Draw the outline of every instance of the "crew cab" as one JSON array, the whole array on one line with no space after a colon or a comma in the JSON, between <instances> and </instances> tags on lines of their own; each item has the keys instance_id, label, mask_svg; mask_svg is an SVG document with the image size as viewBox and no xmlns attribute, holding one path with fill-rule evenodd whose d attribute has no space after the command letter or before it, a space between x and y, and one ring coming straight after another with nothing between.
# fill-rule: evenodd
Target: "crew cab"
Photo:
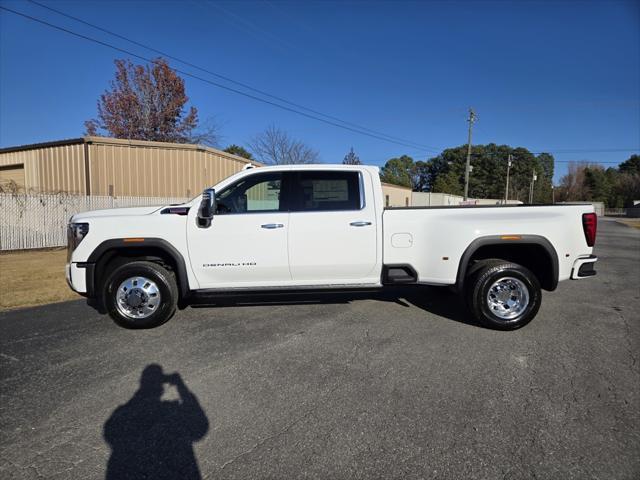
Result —
<instances>
[{"instance_id":1,"label":"crew cab","mask_svg":"<svg viewBox=\"0 0 640 480\"><path fill-rule=\"evenodd\" d=\"M242 295L306 290L375 289L397 284L452 287L466 298L470 311L483 325L504 330L518 329L533 319L541 305L541 290L554 291L559 281L595 276L593 248L598 220L591 205L533 205L385 208L378 167L337 165L292 165L251 168L239 171L185 204L92 211L73 215L68 226L68 262L65 270L70 288L88 298L90 304L122 326L130 328L150 328L166 322L179 309L201 300L229 294Z\"/></svg>"}]
</instances>

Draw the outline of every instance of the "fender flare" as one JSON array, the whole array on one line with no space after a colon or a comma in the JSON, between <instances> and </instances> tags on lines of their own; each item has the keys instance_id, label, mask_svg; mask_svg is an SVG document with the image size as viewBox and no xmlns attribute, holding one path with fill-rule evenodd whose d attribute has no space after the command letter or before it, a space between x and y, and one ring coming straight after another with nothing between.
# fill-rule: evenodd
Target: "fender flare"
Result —
<instances>
[{"instance_id":1,"label":"fender flare","mask_svg":"<svg viewBox=\"0 0 640 480\"><path fill-rule=\"evenodd\" d=\"M514 235L510 234L509 237L521 237L517 240L512 239L506 240L502 239L502 235L493 235L480 237L474 240L465 250L460 260L456 282L456 289L461 290L463 286L470 259L479 248L491 245L534 245L541 246L545 251L551 262L552 274L552 279L549 290L552 291L556 289L558 283L559 273L559 262L557 253L554 247L548 239L542 236L536 235Z\"/></svg>"},{"instance_id":2,"label":"fender flare","mask_svg":"<svg viewBox=\"0 0 640 480\"><path fill-rule=\"evenodd\" d=\"M96 276L95 267L99 260L108 252L114 250L126 250L130 251L138 249L151 248L160 249L172 259L177 269L176 273L180 295L181 298L186 297L190 290L189 288L186 264L182 255L172 244L165 240L160 238L148 238L144 237L143 241L133 243L125 241L130 239L118 238L104 241L97 246L90 255L87 260L77 266L84 266L87 270L86 278L87 286L87 297L95 297L96 293Z\"/></svg>"}]
</instances>

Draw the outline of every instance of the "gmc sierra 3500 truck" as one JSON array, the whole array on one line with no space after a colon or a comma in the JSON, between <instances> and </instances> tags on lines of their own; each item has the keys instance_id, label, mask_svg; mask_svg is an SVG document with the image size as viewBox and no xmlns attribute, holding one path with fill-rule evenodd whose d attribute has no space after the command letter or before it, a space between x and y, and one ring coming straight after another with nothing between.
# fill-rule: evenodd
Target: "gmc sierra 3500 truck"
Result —
<instances>
[{"instance_id":1,"label":"gmc sierra 3500 truck","mask_svg":"<svg viewBox=\"0 0 640 480\"><path fill-rule=\"evenodd\" d=\"M401 284L451 286L466 297L471 313L485 326L511 331L530 322L541 305L541 288L553 292L559 281L593 276L596 258L592 253L598 220L591 205L385 208L377 167L336 165L297 165L251 168L236 173L189 202L179 205L101 210L73 215L68 226L68 245L67 281L73 290L87 297L91 305L112 317L117 324L129 328L152 328L169 320L177 308L218 296L308 290L369 289Z\"/></svg>"}]
</instances>

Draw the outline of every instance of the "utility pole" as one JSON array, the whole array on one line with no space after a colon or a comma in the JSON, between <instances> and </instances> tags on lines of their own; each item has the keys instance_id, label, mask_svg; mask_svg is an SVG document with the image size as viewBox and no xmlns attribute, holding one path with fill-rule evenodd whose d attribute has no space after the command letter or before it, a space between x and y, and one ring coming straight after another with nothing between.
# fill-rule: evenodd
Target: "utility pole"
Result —
<instances>
[{"instance_id":1,"label":"utility pole","mask_svg":"<svg viewBox=\"0 0 640 480\"><path fill-rule=\"evenodd\" d=\"M505 204L509 203L508 202L509 186L509 178L510 168L512 164L512 155L510 154L508 155L507 170L506 180L505 197Z\"/></svg>"},{"instance_id":2,"label":"utility pole","mask_svg":"<svg viewBox=\"0 0 640 480\"><path fill-rule=\"evenodd\" d=\"M553 185L551 186L552 192L552 204L555 204L555 190Z\"/></svg>"},{"instance_id":3,"label":"utility pole","mask_svg":"<svg viewBox=\"0 0 640 480\"><path fill-rule=\"evenodd\" d=\"M473 108L469 108L469 117L467 121L469 122L468 133L468 149L465 170L465 178L464 197L464 201L468 201L468 194L469 178L470 170L471 150L472 126L476 119L476 116Z\"/></svg>"},{"instance_id":4,"label":"utility pole","mask_svg":"<svg viewBox=\"0 0 640 480\"><path fill-rule=\"evenodd\" d=\"M533 202L534 184L537 179L537 176L534 168L532 175L532 179L530 185L529 204L532 204Z\"/></svg>"}]
</instances>

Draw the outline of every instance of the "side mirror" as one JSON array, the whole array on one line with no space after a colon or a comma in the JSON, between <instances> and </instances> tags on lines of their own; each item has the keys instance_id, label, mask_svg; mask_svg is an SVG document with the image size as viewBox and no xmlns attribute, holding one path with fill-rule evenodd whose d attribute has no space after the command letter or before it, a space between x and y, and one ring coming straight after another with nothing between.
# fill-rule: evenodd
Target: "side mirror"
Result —
<instances>
[{"instance_id":1,"label":"side mirror","mask_svg":"<svg viewBox=\"0 0 640 480\"><path fill-rule=\"evenodd\" d=\"M216 210L216 206L215 189L209 188L203 191L201 203L198 212L197 219L197 223L198 227L203 228L209 228L215 212Z\"/></svg>"}]
</instances>

